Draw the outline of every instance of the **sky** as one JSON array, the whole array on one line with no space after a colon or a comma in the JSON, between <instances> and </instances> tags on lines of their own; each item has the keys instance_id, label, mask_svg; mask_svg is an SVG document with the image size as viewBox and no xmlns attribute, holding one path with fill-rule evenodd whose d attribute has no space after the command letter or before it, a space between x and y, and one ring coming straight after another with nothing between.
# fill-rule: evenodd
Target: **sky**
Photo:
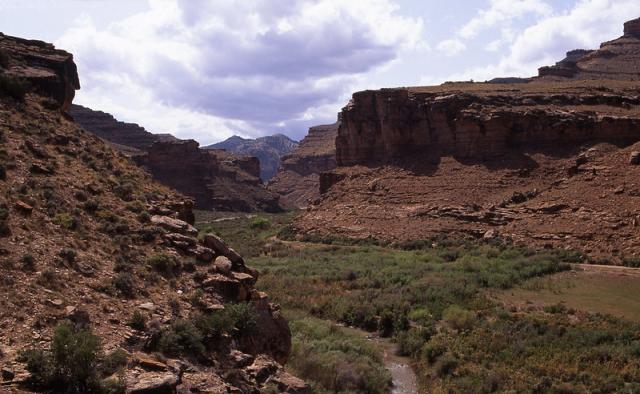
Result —
<instances>
[{"instance_id":1,"label":"sky","mask_svg":"<svg viewBox=\"0 0 640 394\"><path fill-rule=\"evenodd\" d=\"M596 48L601 42L620 37L624 21L640 17L640 1L634 0L183 0L0 0L0 30L5 34L48 41L74 54L82 86L73 102L113 114L119 120L137 123L156 133L171 133L180 138L192 138L205 145L236 135L251 138L279 133L301 140L310 126L332 123L355 91L388 87L431 85L454 80L482 81L496 77L536 75L538 67L555 63L570 49Z\"/></svg>"}]
</instances>

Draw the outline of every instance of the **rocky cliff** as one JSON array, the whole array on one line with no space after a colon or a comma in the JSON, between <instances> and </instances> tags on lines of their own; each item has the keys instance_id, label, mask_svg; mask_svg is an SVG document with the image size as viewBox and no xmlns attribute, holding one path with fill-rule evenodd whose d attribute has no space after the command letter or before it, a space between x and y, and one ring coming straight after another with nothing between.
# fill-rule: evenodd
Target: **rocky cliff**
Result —
<instances>
[{"instance_id":1,"label":"rocky cliff","mask_svg":"<svg viewBox=\"0 0 640 394\"><path fill-rule=\"evenodd\" d=\"M309 387L283 370L291 346L288 325L276 305L254 287L259 273L247 266L241 256L214 235L199 235L193 225L192 202L170 189L152 180L149 175L97 138L70 121L61 111L69 106L72 95L67 89L77 86L63 70L75 70L69 54L53 52L53 46L2 37L2 48L9 56L11 75L32 81L34 89L20 102L0 92L0 278L0 322L0 359L2 392L91 392L164 393L187 392L258 392L262 390L308 394ZM39 86L34 70L50 82Z\"/></svg>"},{"instance_id":2,"label":"rocky cliff","mask_svg":"<svg viewBox=\"0 0 640 394\"><path fill-rule=\"evenodd\" d=\"M307 136L301 141L299 146L290 154L283 157L281 167L275 177L268 183L268 188L281 196L282 203L287 207L296 208L306 207L312 201L316 200L320 197L319 188L319 178L321 173L332 170L336 167L335 148L335 140L338 131L339 123L329 125L311 127Z\"/></svg>"},{"instance_id":3,"label":"rocky cliff","mask_svg":"<svg viewBox=\"0 0 640 394\"><path fill-rule=\"evenodd\" d=\"M450 83L439 86L392 89L356 93L341 114L342 121L336 140L336 159L340 167L322 176L323 199L296 223L301 232L331 236L372 237L395 242L432 238L446 234L450 237L499 238L536 247L550 246L577 249L597 260L606 258L615 261L636 255L639 246L638 219L634 213L638 168L631 163L640 142L640 39L636 34L637 20L626 24L624 37L603 44L597 51L572 51L559 65L579 70L569 75L549 74L519 83Z\"/></svg>"},{"instance_id":4,"label":"rocky cliff","mask_svg":"<svg viewBox=\"0 0 640 394\"><path fill-rule=\"evenodd\" d=\"M147 150L156 142L176 141L178 139L169 134L153 134L137 124L121 122L116 119L110 114L101 111L97 111L78 105L74 104L69 108L69 113L78 124L86 130L90 132L104 140L118 145L132 154L140 154ZM126 147L134 149L128 151Z\"/></svg>"},{"instance_id":5,"label":"rocky cliff","mask_svg":"<svg viewBox=\"0 0 640 394\"><path fill-rule=\"evenodd\" d=\"M149 171L155 179L195 199L198 208L228 211L259 211L276 212L280 210L278 196L265 188L260 179L260 163L256 157L239 157L224 151L199 149L199 144L194 140L179 141L155 142L144 155L135 156L134 160Z\"/></svg>"},{"instance_id":6,"label":"rocky cliff","mask_svg":"<svg viewBox=\"0 0 640 394\"><path fill-rule=\"evenodd\" d=\"M112 115L73 104L69 112L79 125L107 142L116 149L133 158L135 162L147 169L155 179L193 198L199 209L206 209L240 211L280 211L277 195L266 190L260 179L261 164L258 158L237 155L217 149L200 149L197 142L190 140L180 140L169 134L153 134L136 124L117 121Z\"/></svg>"},{"instance_id":7,"label":"rocky cliff","mask_svg":"<svg viewBox=\"0 0 640 394\"><path fill-rule=\"evenodd\" d=\"M75 95L75 91L80 88L80 84L77 72L77 68L70 53L57 49L51 44L35 40L29 40L5 35L0 32L0 50L4 55L3 65L0 67L3 74L19 77L27 81L40 95L48 97L54 100L56 106L64 112L68 110Z\"/></svg>"},{"instance_id":8,"label":"rocky cliff","mask_svg":"<svg viewBox=\"0 0 640 394\"><path fill-rule=\"evenodd\" d=\"M260 176L264 183L274 177L280 166L282 156L287 155L297 148L298 143L284 135L280 134L270 136L262 137L254 139L246 139L238 136L234 136L224 141L202 148L205 149L224 149L231 153L241 156L245 156L258 157L261 169Z\"/></svg>"}]
</instances>

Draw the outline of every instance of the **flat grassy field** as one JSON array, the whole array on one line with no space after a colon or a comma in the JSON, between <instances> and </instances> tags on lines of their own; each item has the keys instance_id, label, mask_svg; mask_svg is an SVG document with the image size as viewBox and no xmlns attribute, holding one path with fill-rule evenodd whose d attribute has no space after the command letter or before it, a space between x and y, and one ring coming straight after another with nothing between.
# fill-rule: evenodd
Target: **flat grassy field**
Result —
<instances>
[{"instance_id":1,"label":"flat grassy field","mask_svg":"<svg viewBox=\"0 0 640 394\"><path fill-rule=\"evenodd\" d=\"M496 297L507 305L512 305L519 308L547 306L558 304L578 310L611 315L640 323L640 269L596 266L575 266L574 270L543 278L532 279L512 289L496 293Z\"/></svg>"}]
</instances>

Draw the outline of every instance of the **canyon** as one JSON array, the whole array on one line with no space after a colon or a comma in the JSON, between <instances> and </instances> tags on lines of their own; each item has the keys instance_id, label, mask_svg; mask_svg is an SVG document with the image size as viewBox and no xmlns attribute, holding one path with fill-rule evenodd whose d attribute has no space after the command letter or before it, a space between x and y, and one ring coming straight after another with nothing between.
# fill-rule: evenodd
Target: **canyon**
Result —
<instances>
[{"instance_id":1,"label":"canyon","mask_svg":"<svg viewBox=\"0 0 640 394\"><path fill-rule=\"evenodd\" d=\"M468 239L497 239L537 248L554 247L580 251L595 261L621 262L636 255L638 247L638 220L634 208L638 192L636 157L640 146L640 68L640 38L637 20L626 23L623 37L603 44L595 51L570 51L566 60L551 68L573 68L575 72L552 72L543 67L539 76L511 83L500 80L483 83L446 83L440 86L404 88L357 92L340 114L341 122L335 142L337 169L320 174L322 198L294 223L298 232L330 237L372 238L398 244L441 237Z\"/></svg>"}]
</instances>

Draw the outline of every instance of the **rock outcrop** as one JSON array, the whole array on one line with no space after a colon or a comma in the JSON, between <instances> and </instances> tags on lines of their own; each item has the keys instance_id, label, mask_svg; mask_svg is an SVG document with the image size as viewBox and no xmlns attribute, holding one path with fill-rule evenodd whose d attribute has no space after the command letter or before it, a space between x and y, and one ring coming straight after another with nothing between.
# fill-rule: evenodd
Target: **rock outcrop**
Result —
<instances>
[{"instance_id":1,"label":"rock outcrop","mask_svg":"<svg viewBox=\"0 0 640 394\"><path fill-rule=\"evenodd\" d=\"M284 135L280 134L269 136L253 139L246 139L238 136L234 136L222 142L204 147L203 149L223 149L231 153L241 156L245 156L258 157L260 164L260 177L265 183L274 177L280 166L282 157L290 153L298 147L298 143Z\"/></svg>"},{"instance_id":2,"label":"rock outcrop","mask_svg":"<svg viewBox=\"0 0 640 394\"><path fill-rule=\"evenodd\" d=\"M336 166L335 147L335 140L338 130L339 122L329 125L311 127L308 134L300 143L297 149L292 153L283 157L281 167L275 177L268 183L268 188L280 195L282 204L288 207L295 208L306 207L310 202L319 199L320 173L333 170Z\"/></svg>"},{"instance_id":3,"label":"rock outcrop","mask_svg":"<svg viewBox=\"0 0 640 394\"><path fill-rule=\"evenodd\" d=\"M70 53L57 49L51 44L35 40L29 40L5 35L0 32L0 50L8 55L8 63L2 73L19 77L24 79L42 95L52 98L63 112L68 110L75 95L75 91L81 88L76 66Z\"/></svg>"},{"instance_id":4,"label":"rock outcrop","mask_svg":"<svg viewBox=\"0 0 640 394\"><path fill-rule=\"evenodd\" d=\"M78 105L74 104L69 108L69 113L80 126L104 140L117 145L116 148L118 148L132 154L141 154L148 149L156 142L160 142L177 141L177 138L169 134L152 134L142 127L134 123L128 123L119 121L110 114L101 111L97 111Z\"/></svg>"},{"instance_id":5,"label":"rock outcrop","mask_svg":"<svg viewBox=\"0 0 640 394\"><path fill-rule=\"evenodd\" d=\"M571 51L558 68L572 69L571 74L553 73L517 83L448 83L440 86L390 89L355 93L350 103L343 109L336 144L337 168L321 176L322 199L295 222L295 226L301 233L332 237L375 238L398 243L442 237L499 238L534 247L556 247L580 250L594 261L616 261L635 256L640 245L639 219L635 213L638 167L633 164L640 144L640 39L637 35L637 20L626 24L624 37L603 44L595 51Z\"/></svg>"},{"instance_id":6,"label":"rock outcrop","mask_svg":"<svg viewBox=\"0 0 640 394\"><path fill-rule=\"evenodd\" d=\"M230 211L259 211L278 212L280 208L277 195L267 190L259 179L260 165L257 158L237 157L224 151L199 149L199 144L192 140L180 140L154 143L145 154L133 157L135 161L150 172L155 179L195 199L197 208Z\"/></svg>"}]
</instances>

